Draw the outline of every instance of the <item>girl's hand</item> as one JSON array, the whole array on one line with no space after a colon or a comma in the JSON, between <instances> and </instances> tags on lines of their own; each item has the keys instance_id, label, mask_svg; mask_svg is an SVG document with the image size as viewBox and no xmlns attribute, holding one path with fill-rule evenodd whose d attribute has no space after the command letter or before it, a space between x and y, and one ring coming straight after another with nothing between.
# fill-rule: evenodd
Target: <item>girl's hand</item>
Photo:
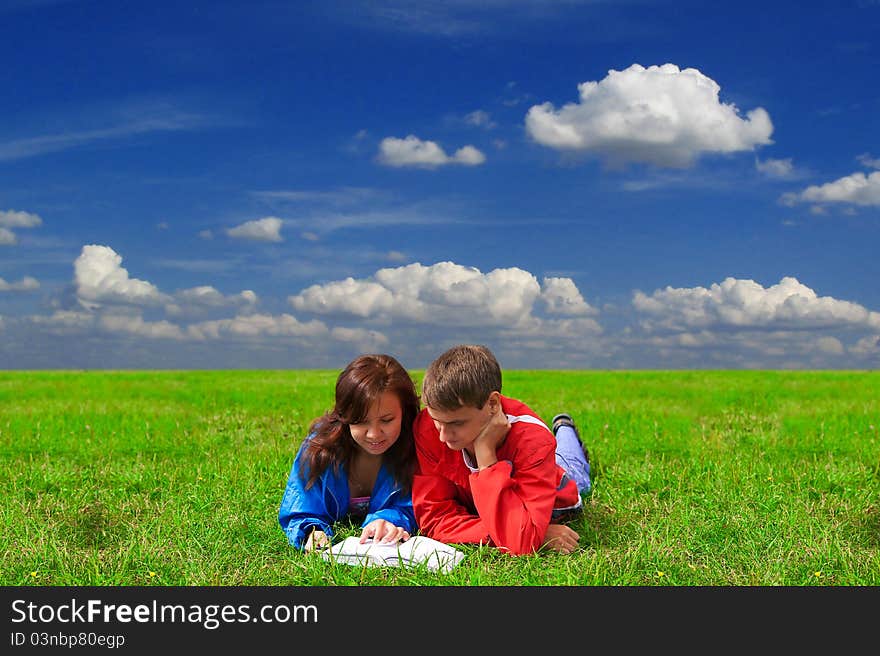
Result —
<instances>
[{"instance_id":1,"label":"girl's hand","mask_svg":"<svg viewBox=\"0 0 880 656\"><path fill-rule=\"evenodd\" d=\"M365 543L368 539L372 538L375 542L385 544L392 544L401 541L405 541L410 538L410 534L404 529L382 519L376 519L365 526L362 531L360 538L360 543Z\"/></svg>"},{"instance_id":2,"label":"girl's hand","mask_svg":"<svg viewBox=\"0 0 880 656\"><path fill-rule=\"evenodd\" d=\"M304 545L304 551L307 553L317 550L323 549L329 546L330 541L327 535L322 531L315 529L313 529L310 533Z\"/></svg>"}]
</instances>

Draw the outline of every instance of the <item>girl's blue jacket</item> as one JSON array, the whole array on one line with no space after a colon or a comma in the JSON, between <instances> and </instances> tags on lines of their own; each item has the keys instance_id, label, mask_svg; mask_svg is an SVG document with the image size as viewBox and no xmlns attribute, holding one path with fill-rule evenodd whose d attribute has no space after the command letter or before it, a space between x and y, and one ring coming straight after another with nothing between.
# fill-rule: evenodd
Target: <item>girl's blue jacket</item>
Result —
<instances>
[{"instance_id":1,"label":"girl's blue jacket","mask_svg":"<svg viewBox=\"0 0 880 656\"><path fill-rule=\"evenodd\" d=\"M349 513L350 492L347 475L342 466L338 470L330 465L310 489L304 488L309 472L303 471L306 466L303 454L308 440L312 438L311 433L302 444L294 460L280 507L278 520L291 545L301 550L312 528L323 531L331 539L333 535L332 524L344 517ZM363 521L362 527L377 519L383 519L411 533L415 532L416 527L411 494L402 492L386 463L382 463L371 495L367 514Z\"/></svg>"}]
</instances>

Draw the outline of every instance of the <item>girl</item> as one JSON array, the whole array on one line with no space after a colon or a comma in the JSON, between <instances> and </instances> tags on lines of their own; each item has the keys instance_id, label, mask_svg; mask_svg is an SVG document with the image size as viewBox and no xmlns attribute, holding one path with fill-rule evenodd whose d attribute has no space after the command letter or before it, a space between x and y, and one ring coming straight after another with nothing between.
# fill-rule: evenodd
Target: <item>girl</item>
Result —
<instances>
[{"instance_id":1,"label":"girl","mask_svg":"<svg viewBox=\"0 0 880 656\"><path fill-rule=\"evenodd\" d=\"M411 497L411 485L415 460L412 426L419 409L419 399L412 379L399 362L389 354L362 355L352 361L337 377L334 409L311 422L308 435L295 457L277 518L291 545L306 552L329 546L333 535L333 524L346 516L362 521L361 543L372 537L377 542L392 543L409 538L416 528Z\"/></svg>"}]
</instances>

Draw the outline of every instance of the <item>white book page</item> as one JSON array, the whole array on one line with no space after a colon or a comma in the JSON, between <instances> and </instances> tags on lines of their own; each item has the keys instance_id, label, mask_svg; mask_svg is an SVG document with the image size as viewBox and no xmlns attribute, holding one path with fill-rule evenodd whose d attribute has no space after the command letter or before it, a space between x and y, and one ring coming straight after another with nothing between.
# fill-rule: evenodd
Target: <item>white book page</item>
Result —
<instances>
[{"instance_id":1,"label":"white book page","mask_svg":"<svg viewBox=\"0 0 880 656\"><path fill-rule=\"evenodd\" d=\"M322 556L325 560L364 566L411 566L424 564L429 570L447 572L456 566L464 557L464 553L446 544L424 536L415 536L404 542L389 544L380 544L371 539L362 544L357 536L351 536L322 552Z\"/></svg>"}]
</instances>

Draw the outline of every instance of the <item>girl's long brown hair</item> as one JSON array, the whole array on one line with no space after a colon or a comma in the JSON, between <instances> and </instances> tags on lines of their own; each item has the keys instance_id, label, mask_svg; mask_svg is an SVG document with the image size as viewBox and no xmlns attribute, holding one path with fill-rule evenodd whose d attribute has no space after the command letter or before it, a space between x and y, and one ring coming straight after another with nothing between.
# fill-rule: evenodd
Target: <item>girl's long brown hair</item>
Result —
<instances>
[{"instance_id":1,"label":"girl's long brown hair","mask_svg":"<svg viewBox=\"0 0 880 656\"><path fill-rule=\"evenodd\" d=\"M419 398L413 381L404 367L392 356L385 354L370 354L360 356L348 364L338 376L335 391L335 405L332 410L313 421L308 430L313 434L303 455L308 474L305 487L311 487L330 465L338 472L341 467L346 472L357 447L351 435L349 425L364 421L372 407L384 392L394 392L400 400L402 411L401 431L398 439L383 455L384 462L389 466L395 479L404 491L410 492L415 462L415 450L413 434L413 423L419 411Z\"/></svg>"}]
</instances>

